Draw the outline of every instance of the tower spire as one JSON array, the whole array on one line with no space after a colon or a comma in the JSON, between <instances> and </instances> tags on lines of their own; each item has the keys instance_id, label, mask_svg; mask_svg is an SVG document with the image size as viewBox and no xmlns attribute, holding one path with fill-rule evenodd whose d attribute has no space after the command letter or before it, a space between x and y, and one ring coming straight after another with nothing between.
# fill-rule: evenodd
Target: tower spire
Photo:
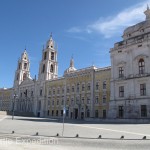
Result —
<instances>
[{"instance_id":1,"label":"tower spire","mask_svg":"<svg viewBox=\"0 0 150 150\"><path fill-rule=\"evenodd\" d=\"M149 10L149 5L147 3L147 10Z\"/></svg>"},{"instance_id":2,"label":"tower spire","mask_svg":"<svg viewBox=\"0 0 150 150\"><path fill-rule=\"evenodd\" d=\"M70 61L70 67L74 67L74 63L73 54Z\"/></svg>"},{"instance_id":3,"label":"tower spire","mask_svg":"<svg viewBox=\"0 0 150 150\"><path fill-rule=\"evenodd\" d=\"M150 20L150 11L148 3L147 5L147 9L144 13L146 16L146 20Z\"/></svg>"},{"instance_id":4,"label":"tower spire","mask_svg":"<svg viewBox=\"0 0 150 150\"><path fill-rule=\"evenodd\" d=\"M51 31L50 38L51 40L52 38L52 33Z\"/></svg>"}]
</instances>

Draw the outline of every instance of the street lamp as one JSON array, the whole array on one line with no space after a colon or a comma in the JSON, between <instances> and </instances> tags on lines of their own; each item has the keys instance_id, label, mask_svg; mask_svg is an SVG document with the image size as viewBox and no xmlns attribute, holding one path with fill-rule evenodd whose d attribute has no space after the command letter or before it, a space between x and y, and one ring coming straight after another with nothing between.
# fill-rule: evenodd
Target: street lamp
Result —
<instances>
[{"instance_id":1,"label":"street lamp","mask_svg":"<svg viewBox=\"0 0 150 150\"><path fill-rule=\"evenodd\" d=\"M64 132L64 122L66 114L66 105L65 98L63 104L64 104L63 107L63 123L62 136L63 138Z\"/></svg>"},{"instance_id":2,"label":"street lamp","mask_svg":"<svg viewBox=\"0 0 150 150\"><path fill-rule=\"evenodd\" d=\"M14 97L14 99L12 101L12 121L14 118L14 113L15 101L18 96L15 92Z\"/></svg>"}]
</instances>

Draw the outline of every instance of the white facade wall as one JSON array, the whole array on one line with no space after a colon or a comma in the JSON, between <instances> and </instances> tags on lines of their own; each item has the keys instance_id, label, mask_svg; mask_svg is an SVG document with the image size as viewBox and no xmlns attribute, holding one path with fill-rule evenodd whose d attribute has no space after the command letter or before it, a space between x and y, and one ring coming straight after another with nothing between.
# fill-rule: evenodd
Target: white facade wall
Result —
<instances>
[{"instance_id":1,"label":"white facade wall","mask_svg":"<svg viewBox=\"0 0 150 150\"><path fill-rule=\"evenodd\" d=\"M111 64L112 68L111 73L111 89L110 106L109 117L112 118L150 118L150 20L146 18L146 21L137 24L126 29L124 32L123 38L124 38L122 42L115 43L114 48L110 49L111 57ZM144 70L143 74L139 73L139 63L140 59L144 59ZM146 84L146 93L143 97L140 92L140 84ZM120 85L124 87L124 96L122 97L119 96L119 89ZM123 72L124 76L123 77L119 77L119 67L122 67L124 71ZM148 7L146 11L148 16L149 14L150 16L150 11ZM141 105L145 105L146 109L144 110L143 110Z\"/></svg>"}]
</instances>

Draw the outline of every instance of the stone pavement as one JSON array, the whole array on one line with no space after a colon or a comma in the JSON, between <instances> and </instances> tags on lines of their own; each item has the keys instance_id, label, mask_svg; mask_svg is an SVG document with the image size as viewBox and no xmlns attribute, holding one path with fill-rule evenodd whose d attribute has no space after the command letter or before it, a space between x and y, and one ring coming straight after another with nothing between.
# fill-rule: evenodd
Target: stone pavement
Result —
<instances>
[{"instance_id":1,"label":"stone pavement","mask_svg":"<svg viewBox=\"0 0 150 150\"><path fill-rule=\"evenodd\" d=\"M7 118L7 113L4 111L0 111L0 121L1 121L6 118Z\"/></svg>"},{"instance_id":2,"label":"stone pavement","mask_svg":"<svg viewBox=\"0 0 150 150\"><path fill-rule=\"evenodd\" d=\"M4 136L0 138L0 150L45 150L50 150L48 149L57 150L109 150L107 149L115 150L117 149L122 150L149 150L150 145L150 141L148 140L117 140L119 139L114 140L110 139L111 140L101 139L93 139L73 138L62 138L52 137L54 138L40 136L36 137L23 135L2 135Z\"/></svg>"},{"instance_id":3,"label":"stone pavement","mask_svg":"<svg viewBox=\"0 0 150 150\"><path fill-rule=\"evenodd\" d=\"M145 149L149 150L150 146L150 124L110 124L90 122L85 121L65 120L65 125L64 136L62 139L62 124L61 120L53 119L49 118L21 117L14 117L14 120L12 120L11 116L7 116L7 118L3 119L0 123L0 150L14 150L20 149L18 150L37 149L35 150L41 149L45 150L49 149L56 150L82 150L87 149L85 150L110 149L129 149L136 150ZM49 139L51 143L43 143L38 141L48 140ZM75 137L77 133L80 137ZM141 139L146 135L146 139ZM120 139L122 135L125 138ZM56 136L57 132L59 135L59 137ZM100 134L102 138L98 138ZM35 135L38 131L38 136ZM14 134L11 132L14 131Z\"/></svg>"}]
</instances>

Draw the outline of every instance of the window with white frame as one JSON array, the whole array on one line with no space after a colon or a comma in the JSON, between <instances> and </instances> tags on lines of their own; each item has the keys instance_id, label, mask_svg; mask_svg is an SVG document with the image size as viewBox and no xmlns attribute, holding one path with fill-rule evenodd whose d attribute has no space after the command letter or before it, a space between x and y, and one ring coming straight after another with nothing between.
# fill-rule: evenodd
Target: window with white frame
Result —
<instances>
[{"instance_id":1,"label":"window with white frame","mask_svg":"<svg viewBox=\"0 0 150 150\"><path fill-rule=\"evenodd\" d=\"M106 102L106 95L103 95L103 104L107 103Z\"/></svg>"},{"instance_id":2,"label":"window with white frame","mask_svg":"<svg viewBox=\"0 0 150 150\"><path fill-rule=\"evenodd\" d=\"M87 97L87 104L90 104L90 99L91 98Z\"/></svg>"},{"instance_id":3,"label":"window with white frame","mask_svg":"<svg viewBox=\"0 0 150 150\"><path fill-rule=\"evenodd\" d=\"M90 83L88 83L87 88L88 92L91 88Z\"/></svg>"},{"instance_id":4,"label":"window with white frame","mask_svg":"<svg viewBox=\"0 0 150 150\"><path fill-rule=\"evenodd\" d=\"M85 89L85 84L82 84L82 91L86 90Z\"/></svg>"},{"instance_id":5,"label":"window with white frame","mask_svg":"<svg viewBox=\"0 0 150 150\"><path fill-rule=\"evenodd\" d=\"M141 96L145 96L146 94L146 84L144 83L145 84L140 84L140 94Z\"/></svg>"},{"instance_id":6,"label":"window with white frame","mask_svg":"<svg viewBox=\"0 0 150 150\"><path fill-rule=\"evenodd\" d=\"M106 89L106 81L103 81L103 89Z\"/></svg>"},{"instance_id":7,"label":"window with white frame","mask_svg":"<svg viewBox=\"0 0 150 150\"><path fill-rule=\"evenodd\" d=\"M120 86L119 89L119 97L124 97L124 86Z\"/></svg>"},{"instance_id":8,"label":"window with white frame","mask_svg":"<svg viewBox=\"0 0 150 150\"><path fill-rule=\"evenodd\" d=\"M144 74L145 70L145 64L144 59L141 58L138 63L139 67L139 74Z\"/></svg>"},{"instance_id":9,"label":"window with white frame","mask_svg":"<svg viewBox=\"0 0 150 150\"><path fill-rule=\"evenodd\" d=\"M98 104L99 98L97 95L95 98L95 104Z\"/></svg>"},{"instance_id":10,"label":"window with white frame","mask_svg":"<svg viewBox=\"0 0 150 150\"><path fill-rule=\"evenodd\" d=\"M124 68L123 67L119 67L119 78L124 77Z\"/></svg>"},{"instance_id":11,"label":"window with white frame","mask_svg":"<svg viewBox=\"0 0 150 150\"><path fill-rule=\"evenodd\" d=\"M96 90L100 89L99 88L99 84L100 83L96 82Z\"/></svg>"}]
</instances>

